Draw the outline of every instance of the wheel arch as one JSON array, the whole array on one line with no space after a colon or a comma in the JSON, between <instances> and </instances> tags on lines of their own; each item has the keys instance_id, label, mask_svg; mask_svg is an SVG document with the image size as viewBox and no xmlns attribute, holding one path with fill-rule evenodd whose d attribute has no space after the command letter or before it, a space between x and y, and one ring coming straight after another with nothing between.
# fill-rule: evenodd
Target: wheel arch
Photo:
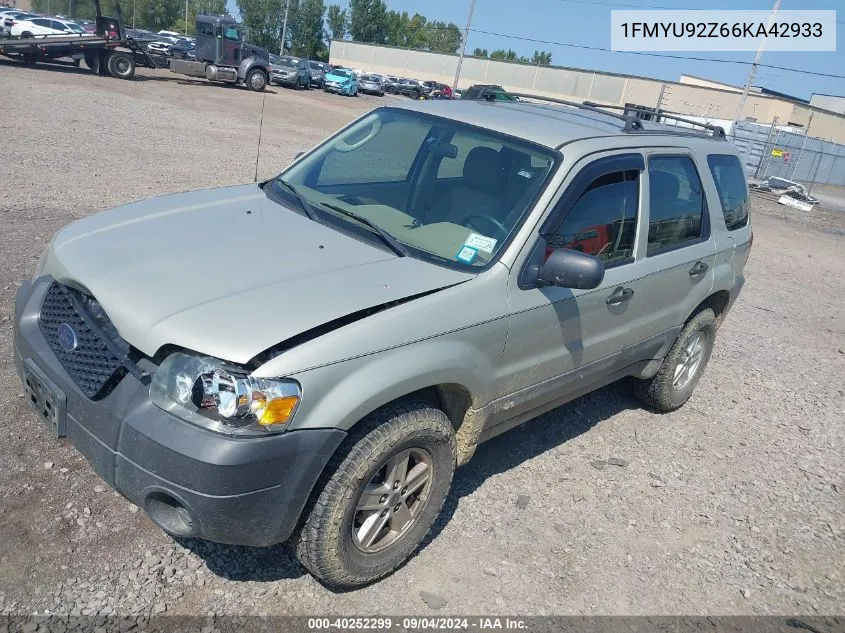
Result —
<instances>
[{"instance_id":1,"label":"wheel arch","mask_svg":"<svg viewBox=\"0 0 845 633\"><path fill-rule=\"evenodd\" d=\"M489 399L495 384L496 370L495 363L478 349L468 343L452 340L430 341L303 372L289 377L299 380L303 387L302 418L294 423L294 428L310 428L333 427L348 431L380 408L410 397L418 397L444 412L450 420L456 433L460 454L472 455L482 424L478 412Z\"/></svg>"},{"instance_id":2,"label":"wheel arch","mask_svg":"<svg viewBox=\"0 0 845 633\"><path fill-rule=\"evenodd\" d=\"M731 296L729 291L725 290L716 290L700 303L696 307L687 317L683 323L686 323L702 311L706 309L711 309L715 315L717 328L720 327L726 315L730 301Z\"/></svg>"},{"instance_id":3,"label":"wheel arch","mask_svg":"<svg viewBox=\"0 0 845 633\"><path fill-rule=\"evenodd\" d=\"M267 63L261 58L255 56L251 56L242 60L239 65L237 74L238 80L242 81L247 77L248 73L257 68L260 68L268 78L268 84L270 75Z\"/></svg>"}]
</instances>

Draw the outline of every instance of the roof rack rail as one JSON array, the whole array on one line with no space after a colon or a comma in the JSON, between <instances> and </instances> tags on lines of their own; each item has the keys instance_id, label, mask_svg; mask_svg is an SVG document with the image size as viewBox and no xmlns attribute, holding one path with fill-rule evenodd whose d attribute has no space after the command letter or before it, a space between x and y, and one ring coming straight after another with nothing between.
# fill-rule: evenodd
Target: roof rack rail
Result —
<instances>
[{"instance_id":1,"label":"roof rack rail","mask_svg":"<svg viewBox=\"0 0 845 633\"><path fill-rule=\"evenodd\" d=\"M643 131L644 127L641 120L637 117L633 115L623 114L617 114L612 112L608 112L602 109L595 104L588 102L576 102L539 95L507 91L507 94L513 96L521 98L531 99L569 106L589 111L616 118L624 122L623 131L630 132Z\"/></svg>"},{"instance_id":2,"label":"roof rack rail","mask_svg":"<svg viewBox=\"0 0 845 633\"><path fill-rule=\"evenodd\" d=\"M726 138L726 131L720 126L700 122L662 111L643 107L631 106L605 105L595 103L586 100L583 105L595 108L629 111L644 113L688 124L695 127L699 127L711 132L714 137L722 138Z\"/></svg>"}]
</instances>

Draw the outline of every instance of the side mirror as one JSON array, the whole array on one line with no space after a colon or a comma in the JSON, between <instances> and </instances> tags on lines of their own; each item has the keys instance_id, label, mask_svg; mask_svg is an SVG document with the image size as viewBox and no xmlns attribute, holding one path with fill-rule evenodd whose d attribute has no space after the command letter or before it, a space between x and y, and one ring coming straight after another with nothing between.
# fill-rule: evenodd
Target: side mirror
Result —
<instances>
[{"instance_id":1,"label":"side mirror","mask_svg":"<svg viewBox=\"0 0 845 633\"><path fill-rule=\"evenodd\" d=\"M599 258L577 251L565 248L558 248L551 253L546 261L540 268L537 280L537 286L551 285L574 289L593 289L599 286L603 280L605 270L603 262Z\"/></svg>"}]
</instances>

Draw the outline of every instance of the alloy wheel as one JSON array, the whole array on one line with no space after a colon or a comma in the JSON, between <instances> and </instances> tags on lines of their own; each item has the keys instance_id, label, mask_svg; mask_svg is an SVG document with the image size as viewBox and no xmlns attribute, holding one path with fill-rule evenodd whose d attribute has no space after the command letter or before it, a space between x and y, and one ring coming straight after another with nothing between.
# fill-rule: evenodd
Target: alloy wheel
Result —
<instances>
[{"instance_id":1,"label":"alloy wheel","mask_svg":"<svg viewBox=\"0 0 845 633\"><path fill-rule=\"evenodd\" d=\"M384 462L364 489L358 499L352 524L352 539L355 546L364 553L373 553L386 549L402 537L414 523L427 503L432 481L432 455L422 448L412 448L397 453Z\"/></svg>"},{"instance_id":2,"label":"alloy wheel","mask_svg":"<svg viewBox=\"0 0 845 633\"><path fill-rule=\"evenodd\" d=\"M689 341L683 349L680 360L676 366L673 378L673 388L676 390L681 390L685 388L695 376L699 369L703 355L704 350L705 336L704 332L698 331L691 337Z\"/></svg>"}]
</instances>

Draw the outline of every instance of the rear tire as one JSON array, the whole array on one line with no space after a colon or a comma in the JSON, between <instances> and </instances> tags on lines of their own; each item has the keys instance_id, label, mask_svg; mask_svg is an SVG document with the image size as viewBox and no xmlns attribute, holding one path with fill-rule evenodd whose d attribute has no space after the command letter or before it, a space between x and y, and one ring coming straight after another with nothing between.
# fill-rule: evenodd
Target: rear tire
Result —
<instances>
[{"instance_id":1,"label":"rear tire","mask_svg":"<svg viewBox=\"0 0 845 633\"><path fill-rule=\"evenodd\" d=\"M335 589L349 589L370 583L390 573L403 564L417 549L439 514L450 488L456 462L455 434L450 421L444 413L418 398L410 398L386 406L374 412L354 427L329 464L305 513L305 522L293 541L299 561L322 583Z\"/></svg>"},{"instance_id":2,"label":"rear tire","mask_svg":"<svg viewBox=\"0 0 845 633\"><path fill-rule=\"evenodd\" d=\"M129 80L133 78L136 68L134 57L131 53L116 51L110 54L107 60L107 68L112 77L120 79Z\"/></svg>"},{"instance_id":3,"label":"rear tire","mask_svg":"<svg viewBox=\"0 0 845 633\"><path fill-rule=\"evenodd\" d=\"M33 37L33 34L30 32L22 32L20 36L22 38L29 38Z\"/></svg>"},{"instance_id":4,"label":"rear tire","mask_svg":"<svg viewBox=\"0 0 845 633\"><path fill-rule=\"evenodd\" d=\"M649 379L635 379L634 384L635 395L644 403L660 412L668 412L678 409L690 398L705 369L715 343L716 319L714 312L710 309L705 309L693 316L683 328L669 351L656 375ZM685 367L688 371L684 375Z\"/></svg>"}]
</instances>

